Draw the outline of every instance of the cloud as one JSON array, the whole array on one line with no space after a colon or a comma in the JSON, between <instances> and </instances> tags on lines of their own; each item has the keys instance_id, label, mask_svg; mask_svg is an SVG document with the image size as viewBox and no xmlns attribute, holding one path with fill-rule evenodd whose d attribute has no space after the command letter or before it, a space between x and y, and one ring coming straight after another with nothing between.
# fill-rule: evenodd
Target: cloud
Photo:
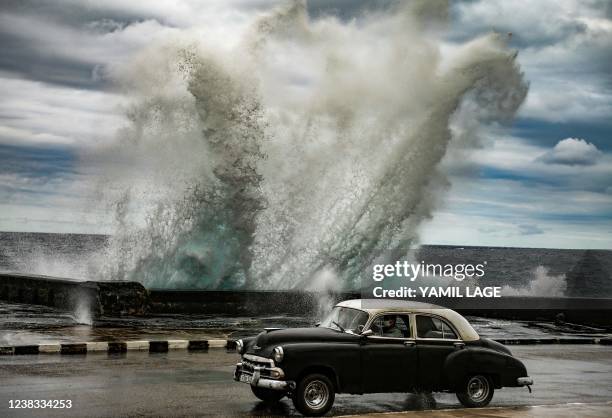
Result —
<instances>
[{"instance_id":1,"label":"cloud","mask_svg":"<svg viewBox=\"0 0 612 418\"><path fill-rule=\"evenodd\" d=\"M612 153L598 150L594 153L589 146L579 145L575 148L584 148L592 151L583 152L582 160L578 160L578 154L571 159L569 155L555 153L556 147L549 147L538 145L521 137L504 135L499 133L487 132L490 143L484 148L475 150L461 158L446 164L444 168L449 171L454 181L469 182L477 181L478 178L485 179L511 180L529 187L545 186L567 194L570 201L573 193L586 191L596 193L602 193L612 185ZM542 156L556 155L565 156L563 163L549 161L545 161ZM592 157L597 154L592 160L594 164L587 164L587 157ZM575 165L576 161L583 162ZM494 196L496 191L491 191ZM562 149L567 145L562 145ZM571 160L574 164L569 164Z\"/></svg>"},{"instance_id":2,"label":"cloud","mask_svg":"<svg viewBox=\"0 0 612 418\"><path fill-rule=\"evenodd\" d=\"M124 61L142 47L158 37L169 36L177 30L160 25L155 19L137 22L107 31L100 31L104 26L108 27L107 20L95 21L82 27L74 27L62 25L38 16L24 16L7 13L0 13L0 69L23 78L72 87L95 89L102 89L108 87L108 80L101 76L100 68L112 67Z\"/></svg>"},{"instance_id":3,"label":"cloud","mask_svg":"<svg viewBox=\"0 0 612 418\"><path fill-rule=\"evenodd\" d=\"M533 224L521 224L517 226L519 231L520 236L521 235L534 235L543 234L544 232L545 231L538 226Z\"/></svg>"},{"instance_id":4,"label":"cloud","mask_svg":"<svg viewBox=\"0 0 612 418\"><path fill-rule=\"evenodd\" d=\"M108 216L98 202L90 201L86 196L92 196L93 178L92 173L82 173L77 163L77 156L74 149L63 145L42 147L29 145L0 145L0 230L9 231L43 231L85 233L107 232L110 224Z\"/></svg>"},{"instance_id":5,"label":"cloud","mask_svg":"<svg viewBox=\"0 0 612 418\"><path fill-rule=\"evenodd\" d=\"M592 13L590 5L575 1L567 1L560 3L554 0L541 0L537 2L526 0L516 0L512 2L481 0L476 1L456 2L454 6L455 15L460 27L457 31L461 36L470 36L477 32L492 30L503 32L512 32L515 43L519 46L541 46L554 44L585 32L588 28L579 18L586 13Z\"/></svg>"},{"instance_id":6,"label":"cloud","mask_svg":"<svg viewBox=\"0 0 612 418\"><path fill-rule=\"evenodd\" d=\"M511 2L482 0L453 2L453 18L451 41L468 38L474 34L493 30L503 33L512 32L511 46L517 48L521 65L530 83L530 92L520 114L524 118L545 120L554 122L608 120L612 110L612 23L609 3L605 6L599 1L566 0L562 2L547 0L535 2L520 0Z\"/></svg>"},{"instance_id":7,"label":"cloud","mask_svg":"<svg viewBox=\"0 0 612 418\"><path fill-rule=\"evenodd\" d=\"M435 212L431 220L423 225L420 234L423 243L432 244L465 245L469 243L486 246L501 246L559 248L612 248L612 194L581 191L569 191L559 187L541 184L525 184L524 182L504 179L491 179L481 178L467 180L455 179L446 199L445 205Z\"/></svg>"},{"instance_id":8,"label":"cloud","mask_svg":"<svg viewBox=\"0 0 612 418\"><path fill-rule=\"evenodd\" d=\"M41 82L12 78L0 73L0 82L3 87L3 96L0 102L0 144L22 145L38 145L42 147L66 145L82 148L98 145L112 138L116 131L124 124L125 118L121 113L121 107L125 100L120 94L84 89L71 88Z\"/></svg>"},{"instance_id":9,"label":"cloud","mask_svg":"<svg viewBox=\"0 0 612 418\"><path fill-rule=\"evenodd\" d=\"M567 138L558 142L552 150L544 154L538 158L542 161L549 164L580 165L595 165L602 155L602 152L594 145L582 139L576 138Z\"/></svg>"},{"instance_id":10,"label":"cloud","mask_svg":"<svg viewBox=\"0 0 612 418\"><path fill-rule=\"evenodd\" d=\"M608 89L609 80L596 74L589 74L579 73L574 75L575 80L570 82L568 73L559 74L557 70L530 71L527 66L527 73L530 80L530 91L526 101L520 112L520 116L527 119L555 122L600 121L609 122L609 116L612 112L612 94Z\"/></svg>"},{"instance_id":11,"label":"cloud","mask_svg":"<svg viewBox=\"0 0 612 418\"><path fill-rule=\"evenodd\" d=\"M543 234L528 235L521 235L515 224L504 219L486 215L457 213L452 211L439 211L432 220L422 226L421 235L423 243L428 244L456 245L461 246L468 244L483 246L493 246L535 248L591 248L595 249L612 248L612 227L607 224L590 223L567 220L559 220L539 221L537 226L544 230ZM465 237L470 237L469 242Z\"/></svg>"},{"instance_id":12,"label":"cloud","mask_svg":"<svg viewBox=\"0 0 612 418\"><path fill-rule=\"evenodd\" d=\"M57 176L67 176L75 173L76 157L74 150L62 147L49 147L13 146L0 144L0 175L15 174L21 177L48 180Z\"/></svg>"},{"instance_id":13,"label":"cloud","mask_svg":"<svg viewBox=\"0 0 612 418\"><path fill-rule=\"evenodd\" d=\"M552 146L543 146L517 136L509 136L494 130L487 130L484 135L489 141L484 148L474 150L459 160L447 162L443 168L449 171L452 184L444 206L433 215L433 220L423 228L421 235L424 243L462 245L466 243L466 237L480 245L534 247L591 248L612 248L612 153L601 151L585 140L569 138ZM580 160L576 155L581 155L581 162L594 161L591 165L550 163L537 156L554 154L566 162ZM570 148L574 153L555 152L566 148Z\"/></svg>"},{"instance_id":14,"label":"cloud","mask_svg":"<svg viewBox=\"0 0 612 418\"><path fill-rule=\"evenodd\" d=\"M537 1L520 0L513 2L478 0L452 2L451 34L446 40L450 46L491 30L513 33L511 45L519 50L518 59L530 83L530 92L520 112L521 122L540 126L527 141L516 128L511 136L492 135L489 146L466 155L465 165L471 169L451 171L454 187L449 200L453 205L437 214L444 220L456 216L425 239L442 243L447 231L454 231L456 244L464 244L475 223L484 231L472 239L499 245L542 245L568 237L563 245L586 246L610 232L610 213L606 209L612 195L612 156L608 139L612 101L612 3L598 0ZM11 217L28 216L44 229L53 230L51 219L69 220L79 201L77 194L65 202L62 191L84 189L83 173L73 172L72 159L81 152L112 139L124 122L125 95L113 89L108 76L156 39L166 39L186 34L205 43L229 49L238 42L254 17L286 1L280 0L212 0L204 2L185 0L83 2L79 0L5 0L0 3L0 82L3 88L0 104L0 185L4 185L4 203L10 192L10 205L0 207L5 220L0 229L11 227ZM283 53L267 64L276 68L274 83L288 86L282 100L289 100L307 89L309 56ZM359 26L363 10L390 7L394 0L310 0L307 7L312 18L330 15ZM285 81L284 76L305 73ZM588 130L596 126L601 132L597 134ZM385 28L381 28L381 41L385 39ZM533 234L538 227L544 233Z\"/></svg>"}]
</instances>

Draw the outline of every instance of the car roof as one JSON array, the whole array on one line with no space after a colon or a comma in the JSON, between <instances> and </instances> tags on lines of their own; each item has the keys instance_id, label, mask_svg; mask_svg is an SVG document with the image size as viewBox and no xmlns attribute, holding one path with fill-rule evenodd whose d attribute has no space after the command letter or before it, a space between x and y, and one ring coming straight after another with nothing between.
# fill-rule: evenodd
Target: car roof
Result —
<instances>
[{"instance_id":1,"label":"car roof","mask_svg":"<svg viewBox=\"0 0 612 418\"><path fill-rule=\"evenodd\" d=\"M471 341L477 340L480 338L478 334L464 317L458 313L448 308L433 304L413 301L382 299L353 299L340 302L335 306L357 309L365 311L370 315L375 315L388 312L421 313L437 315L449 321L456 329L459 333L462 340Z\"/></svg>"},{"instance_id":2,"label":"car roof","mask_svg":"<svg viewBox=\"0 0 612 418\"><path fill-rule=\"evenodd\" d=\"M368 312L377 310L392 311L396 310L398 311L426 309L449 309L438 305L420 302L412 301L389 299L354 299L342 301L337 304L339 306L354 308L368 311Z\"/></svg>"}]
</instances>

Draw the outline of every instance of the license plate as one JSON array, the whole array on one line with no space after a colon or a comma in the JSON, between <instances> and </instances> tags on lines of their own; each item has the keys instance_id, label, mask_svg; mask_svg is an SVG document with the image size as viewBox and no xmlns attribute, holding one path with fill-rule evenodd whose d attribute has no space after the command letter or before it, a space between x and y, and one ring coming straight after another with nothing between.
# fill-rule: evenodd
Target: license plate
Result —
<instances>
[{"instance_id":1,"label":"license plate","mask_svg":"<svg viewBox=\"0 0 612 418\"><path fill-rule=\"evenodd\" d=\"M243 383L247 383L249 384L251 383L253 378L252 375L242 373L239 378L239 381Z\"/></svg>"}]
</instances>

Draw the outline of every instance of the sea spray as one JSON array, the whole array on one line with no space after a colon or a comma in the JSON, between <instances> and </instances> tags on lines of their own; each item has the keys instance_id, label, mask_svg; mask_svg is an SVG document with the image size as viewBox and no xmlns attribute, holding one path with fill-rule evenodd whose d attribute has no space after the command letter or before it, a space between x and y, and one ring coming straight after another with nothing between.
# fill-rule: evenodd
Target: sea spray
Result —
<instances>
[{"instance_id":1,"label":"sea spray","mask_svg":"<svg viewBox=\"0 0 612 418\"><path fill-rule=\"evenodd\" d=\"M129 113L133 123L121 132L121 140L116 149L109 149L109 153L121 151L121 158L128 161L134 173L112 173L104 180L113 187L117 185L116 216L118 231L111 240L107 256L116 263L107 266L101 273L106 276L139 280L153 287L199 287L232 288L245 285L249 263L248 249L254 232L254 216L261 206L255 162L261 155L258 142L264 134L260 124L259 105L245 77L235 75L210 53L196 54L186 47L173 52L173 65L167 60L162 61L151 77L163 85L152 98L146 94L149 84L142 81L131 86L139 99ZM144 53L140 60L156 59L165 49L152 48ZM136 225L131 214L143 209L146 214L143 226ZM141 64L127 70L128 79L141 70Z\"/></svg>"},{"instance_id":2,"label":"sea spray","mask_svg":"<svg viewBox=\"0 0 612 418\"><path fill-rule=\"evenodd\" d=\"M544 266L537 266L534 270L529 283L521 287L514 287L506 285L502 289L502 295L507 296L532 296L555 297L562 297L566 296L567 283L565 274L554 275L549 273L549 269Z\"/></svg>"},{"instance_id":3,"label":"sea spray","mask_svg":"<svg viewBox=\"0 0 612 418\"><path fill-rule=\"evenodd\" d=\"M342 21L332 16L311 19L303 2L293 2L256 21L237 49L221 50L185 36L148 48L118 75L134 102L128 113L131 123L119 133L117 144L102 151L117 158L104 177L104 198L117 208L117 229L110 246L102 276L140 281L151 287L301 289L324 270L332 269L342 287L356 287L358 275L376 260L402 257L417 241L418 225L430 216L448 183L438 163L444 158L454 158L447 153L450 142L474 141L474 127L510 119L524 100L527 90L514 53L506 48L504 35L491 34L454 47L452 57L440 53L439 16L445 16L444 2L402 3L392 10L368 12L351 21ZM450 129L459 123L471 129Z\"/></svg>"},{"instance_id":4,"label":"sea spray","mask_svg":"<svg viewBox=\"0 0 612 418\"><path fill-rule=\"evenodd\" d=\"M253 273L261 286L272 288L300 287L319 269L327 265L334 266L344 284L355 285L354 281L376 257L393 249L404 250L415 241L417 225L430 214L438 193L445 180L436 166L444 155L451 137L449 127L450 119L468 92L472 102L487 110L474 115L487 121L511 117L525 97L526 86L514 62L515 55L504 48L502 36L490 35L462 46L445 72L441 72L438 51L409 10L387 16L376 15L359 25L343 25L333 19L311 23L300 45L319 67L311 64L311 74L301 67L301 77L317 81L298 108L292 108L290 101L277 111L277 121L270 124L281 131L270 140L277 147L268 152L269 160L281 163L265 166L263 186L268 206L259 216L254 251ZM273 50L295 48L295 41L288 44L278 40ZM385 44L376 43L376 34L384 27Z\"/></svg>"},{"instance_id":5,"label":"sea spray","mask_svg":"<svg viewBox=\"0 0 612 418\"><path fill-rule=\"evenodd\" d=\"M305 289L306 291L311 292L311 297L316 298L314 305L314 316L319 320L325 317L330 311L337 301L336 295L342 288L341 284L333 268L328 266L321 269L315 273Z\"/></svg>"},{"instance_id":6,"label":"sea spray","mask_svg":"<svg viewBox=\"0 0 612 418\"><path fill-rule=\"evenodd\" d=\"M78 300L73 313L73 318L77 324L87 325L91 326L93 323L90 302L87 298L81 296Z\"/></svg>"}]
</instances>

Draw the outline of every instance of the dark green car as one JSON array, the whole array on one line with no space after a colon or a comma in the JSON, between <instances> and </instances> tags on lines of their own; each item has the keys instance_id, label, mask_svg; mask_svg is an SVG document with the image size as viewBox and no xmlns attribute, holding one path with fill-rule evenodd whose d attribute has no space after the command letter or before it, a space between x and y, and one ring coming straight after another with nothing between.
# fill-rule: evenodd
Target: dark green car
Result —
<instances>
[{"instance_id":1,"label":"dark green car","mask_svg":"<svg viewBox=\"0 0 612 418\"><path fill-rule=\"evenodd\" d=\"M493 397L494 390L504 387L529 386L533 384L522 362L514 357L506 347L496 342L480 337L464 317L452 310L431 304L389 300L382 301L351 300L338 303L323 321L314 328L267 329L255 337L239 340L236 347L242 359L236 366L234 380L250 385L255 396L267 402L275 402L286 396L290 397L298 411L307 416L322 416L332 407L336 393L362 394L366 393L436 391L454 392L462 404L468 407L479 407L487 405Z\"/></svg>"}]
</instances>

